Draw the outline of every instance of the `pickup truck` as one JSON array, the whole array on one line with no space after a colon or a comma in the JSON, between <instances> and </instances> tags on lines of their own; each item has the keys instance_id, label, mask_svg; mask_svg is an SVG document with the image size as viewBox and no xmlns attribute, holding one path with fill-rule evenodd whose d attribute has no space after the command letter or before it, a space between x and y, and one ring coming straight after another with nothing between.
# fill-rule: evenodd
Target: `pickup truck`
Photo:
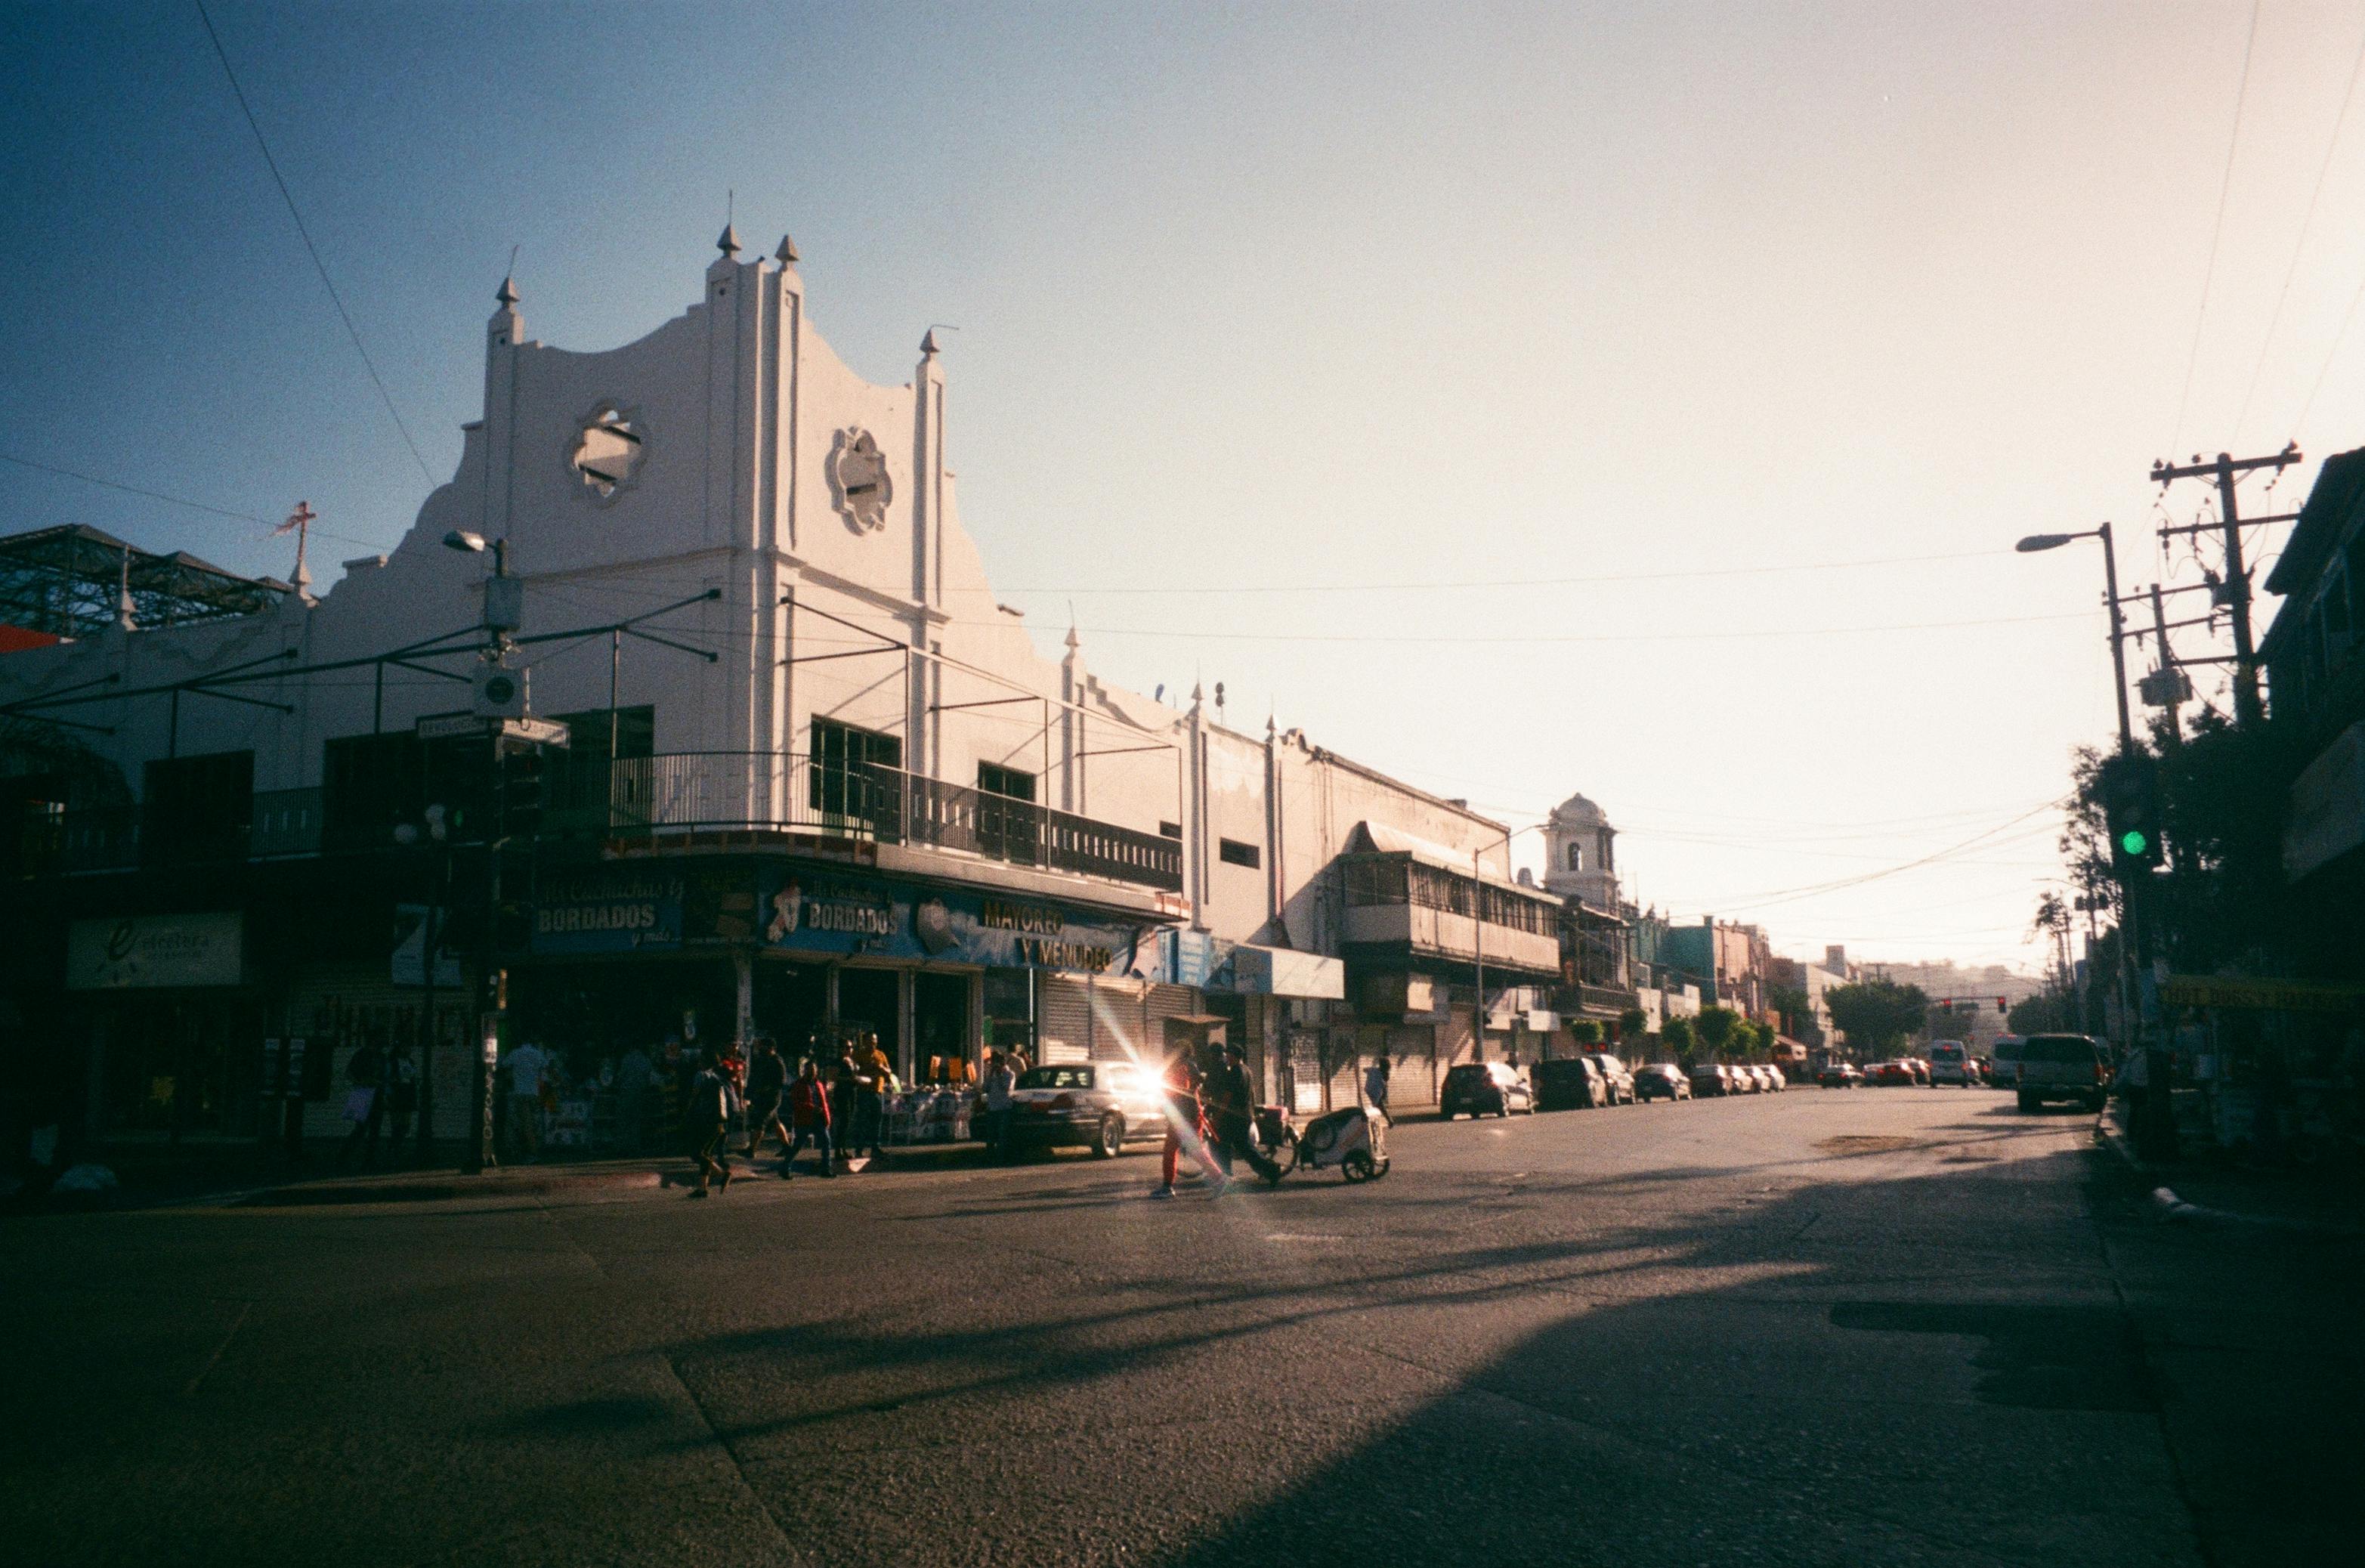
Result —
<instances>
[{"instance_id":1,"label":"pickup truck","mask_svg":"<svg viewBox=\"0 0 2365 1568\"><path fill-rule=\"evenodd\" d=\"M2112 1075L2106 1049L2101 1042L2084 1035L2031 1035L2020 1046L2017 1080L2017 1104L2022 1113L2032 1112L2049 1101L2069 1101L2097 1112L2103 1104Z\"/></svg>"}]
</instances>

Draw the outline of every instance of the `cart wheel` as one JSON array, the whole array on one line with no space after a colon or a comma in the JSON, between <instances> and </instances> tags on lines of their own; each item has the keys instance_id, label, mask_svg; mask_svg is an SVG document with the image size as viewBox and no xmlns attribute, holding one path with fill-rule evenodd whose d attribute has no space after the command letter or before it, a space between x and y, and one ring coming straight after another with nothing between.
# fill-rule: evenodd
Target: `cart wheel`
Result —
<instances>
[{"instance_id":1,"label":"cart wheel","mask_svg":"<svg viewBox=\"0 0 2365 1568\"><path fill-rule=\"evenodd\" d=\"M1350 1183L1360 1183L1373 1179L1378 1172L1373 1158L1368 1151L1359 1149L1345 1156L1341 1163L1342 1175Z\"/></svg>"},{"instance_id":2,"label":"cart wheel","mask_svg":"<svg viewBox=\"0 0 2365 1568\"><path fill-rule=\"evenodd\" d=\"M1379 1162L1374 1175L1375 1179L1386 1176L1392 1166L1392 1159L1384 1156Z\"/></svg>"}]
</instances>

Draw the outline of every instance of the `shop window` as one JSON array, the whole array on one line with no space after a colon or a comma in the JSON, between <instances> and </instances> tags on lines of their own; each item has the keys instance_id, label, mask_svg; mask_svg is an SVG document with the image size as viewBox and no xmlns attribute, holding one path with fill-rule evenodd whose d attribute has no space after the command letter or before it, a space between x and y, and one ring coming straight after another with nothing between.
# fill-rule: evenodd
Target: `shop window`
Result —
<instances>
[{"instance_id":1,"label":"shop window","mask_svg":"<svg viewBox=\"0 0 2365 1568\"><path fill-rule=\"evenodd\" d=\"M141 814L141 857L151 863L242 857L252 816L252 751L154 760L146 764Z\"/></svg>"},{"instance_id":2,"label":"shop window","mask_svg":"<svg viewBox=\"0 0 2365 1568\"><path fill-rule=\"evenodd\" d=\"M1218 845L1219 857L1223 863L1251 868L1261 867L1261 850L1257 846L1226 838L1219 838Z\"/></svg>"}]
</instances>

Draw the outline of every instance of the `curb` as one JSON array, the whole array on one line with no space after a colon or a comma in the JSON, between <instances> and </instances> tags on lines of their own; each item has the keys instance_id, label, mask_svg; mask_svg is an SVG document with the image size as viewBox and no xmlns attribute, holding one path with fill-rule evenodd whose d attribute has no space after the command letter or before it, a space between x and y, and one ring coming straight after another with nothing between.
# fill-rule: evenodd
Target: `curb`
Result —
<instances>
[{"instance_id":1,"label":"curb","mask_svg":"<svg viewBox=\"0 0 2365 1568\"><path fill-rule=\"evenodd\" d=\"M2094 1128L2095 1140L2114 1152L2139 1176L2153 1182L2146 1196L2163 1224L2186 1225L2207 1223L2341 1239L2365 1238L2365 1226L2308 1220L2279 1215L2260 1215L2190 1203L2167 1185L2157 1184L2155 1171L2135 1151L2131 1142L2120 1129L2100 1121Z\"/></svg>"},{"instance_id":2,"label":"curb","mask_svg":"<svg viewBox=\"0 0 2365 1568\"><path fill-rule=\"evenodd\" d=\"M443 1201L541 1195L566 1191L652 1188L667 1184L667 1172L657 1170L589 1171L575 1174L546 1173L525 1177L497 1175L476 1177L454 1175L289 1184L219 1195L210 1202L223 1207L297 1207Z\"/></svg>"}]
</instances>

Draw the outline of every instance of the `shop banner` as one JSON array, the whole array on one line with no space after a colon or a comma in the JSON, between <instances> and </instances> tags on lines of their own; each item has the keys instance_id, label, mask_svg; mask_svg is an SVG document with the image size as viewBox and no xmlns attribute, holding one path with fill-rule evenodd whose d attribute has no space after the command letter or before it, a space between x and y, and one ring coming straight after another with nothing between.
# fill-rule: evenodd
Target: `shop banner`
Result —
<instances>
[{"instance_id":1,"label":"shop banner","mask_svg":"<svg viewBox=\"0 0 2365 1568\"><path fill-rule=\"evenodd\" d=\"M678 872L619 867L546 875L539 882L531 935L531 950L538 955L596 955L679 947L683 930L684 881Z\"/></svg>"},{"instance_id":2,"label":"shop banner","mask_svg":"<svg viewBox=\"0 0 2365 1568\"><path fill-rule=\"evenodd\" d=\"M390 961L390 982L397 986L424 988L428 982L425 955L429 906L415 904L397 904L395 911L395 944ZM447 942L451 927L450 912L437 908L433 913L438 953L433 983L442 988L458 988L464 980L462 955Z\"/></svg>"},{"instance_id":3,"label":"shop banner","mask_svg":"<svg viewBox=\"0 0 2365 1568\"><path fill-rule=\"evenodd\" d=\"M763 942L777 949L845 957L858 955L1004 968L1033 968L1166 980L1168 966L1158 927L1118 924L1039 901L930 890L866 879L790 868L766 868L760 909Z\"/></svg>"},{"instance_id":4,"label":"shop banner","mask_svg":"<svg viewBox=\"0 0 2365 1568\"><path fill-rule=\"evenodd\" d=\"M242 915L235 912L75 920L68 930L67 988L78 991L152 988L235 986L242 982Z\"/></svg>"}]
</instances>

